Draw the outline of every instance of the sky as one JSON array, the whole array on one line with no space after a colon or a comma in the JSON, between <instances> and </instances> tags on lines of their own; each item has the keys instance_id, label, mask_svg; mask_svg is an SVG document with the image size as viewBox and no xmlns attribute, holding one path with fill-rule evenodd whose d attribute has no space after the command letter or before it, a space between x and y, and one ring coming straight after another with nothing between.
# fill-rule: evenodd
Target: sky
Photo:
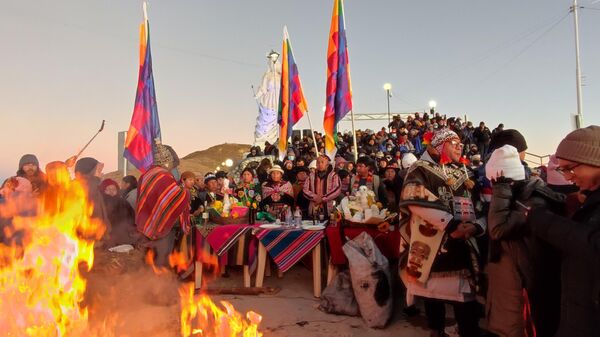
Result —
<instances>
[{"instance_id":1,"label":"sky","mask_svg":"<svg viewBox=\"0 0 600 337\"><path fill-rule=\"evenodd\" d=\"M423 111L431 98L438 102L438 111L449 116L466 116L477 123L482 120L492 127L502 122L506 128L516 128L526 136L530 152L542 155L552 153L561 139L573 128L572 115L576 109L574 27L570 0L455 0L451 1L345 0L345 11L355 113L387 112L386 95L382 87L387 81L392 84L391 112ZM64 0L46 1L0 0L0 145L0 177L13 176L22 154L35 153L43 166L49 161L65 159L78 152L106 119L106 128L82 155L95 157L106 164L105 173L117 168L117 133L128 129L134 103L138 72L139 28L143 16L141 0ZM250 85L258 86L266 68L266 54L272 49L280 52L283 26L287 25L304 91L315 129L321 131L326 80L326 53L332 5L332 0L257 0L249 1L151 0L148 5L154 77L163 142L172 146L180 156L221 143L252 143L257 110ZM583 83L583 125L600 124L600 0L580 0L580 36ZM383 122L357 123L357 128L381 128ZM305 118L297 125L301 128L309 127ZM349 123L341 123L340 130L350 129Z\"/></svg>"}]
</instances>

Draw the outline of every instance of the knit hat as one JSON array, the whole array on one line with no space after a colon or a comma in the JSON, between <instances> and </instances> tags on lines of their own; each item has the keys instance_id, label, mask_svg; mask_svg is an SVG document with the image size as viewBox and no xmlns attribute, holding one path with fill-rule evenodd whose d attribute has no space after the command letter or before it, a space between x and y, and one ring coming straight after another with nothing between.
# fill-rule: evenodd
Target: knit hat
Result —
<instances>
[{"instance_id":1,"label":"knit hat","mask_svg":"<svg viewBox=\"0 0 600 337\"><path fill-rule=\"evenodd\" d=\"M600 167L600 126L594 125L584 128L578 129L568 134L560 143L556 152L556 157L567 160L583 164Z\"/></svg>"},{"instance_id":2,"label":"knit hat","mask_svg":"<svg viewBox=\"0 0 600 337\"><path fill-rule=\"evenodd\" d=\"M453 131L449 129L445 128L444 128L434 132L434 134L431 140L431 146L436 149L438 153L442 154L443 145L448 141L453 139L457 139L460 140L459 136Z\"/></svg>"},{"instance_id":3,"label":"knit hat","mask_svg":"<svg viewBox=\"0 0 600 337\"><path fill-rule=\"evenodd\" d=\"M417 161L417 159L415 155L413 153L407 152L402 157L401 162L401 166L403 169L407 169L413 164Z\"/></svg>"},{"instance_id":4,"label":"knit hat","mask_svg":"<svg viewBox=\"0 0 600 337\"><path fill-rule=\"evenodd\" d=\"M486 177L491 181L496 179L497 177L501 176L512 179L516 181L523 180L525 179L525 169L520 160L519 153L515 147L510 145L505 145L493 151L485 167Z\"/></svg>"},{"instance_id":5,"label":"knit hat","mask_svg":"<svg viewBox=\"0 0 600 337\"><path fill-rule=\"evenodd\" d=\"M489 153L493 152L496 149L501 147L505 145L510 145L516 148L518 152L526 151L528 147L525 139L522 134L518 131L514 129L508 129L499 132L493 135L490 142L489 147Z\"/></svg>"},{"instance_id":6,"label":"knit hat","mask_svg":"<svg viewBox=\"0 0 600 337\"><path fill-rule=\"evenodd\" d=\"M341 165L339 164L344 164L348 161L347 160L340 156L336 156L335 158L335 162L336 166Z\"/></svg>"},{"instance_id":7,"label":"knit hat","mask_svg":"<svg viewBox=\"0 0 600 337\"><path fill-rule=\"evenodd\" d=\"M76 162L75 169L74 169L76 173L79 173L84 175L93 174L95 169L99 162L95 159L90 157L85 157L80 159Z\"/></svg>"},{"instance_id":8,"label":"knit hat","mask_svg":"<svg viewBox=\"0 0 600 337\"><path fill-rule=\"evenodd\" d=\"M115 180L111 179L104 179L101 183L99 187L101 192L104 192L108 186L115 186L119 191L119 186L117 182Z\"/></svg>"},{"instance_id":9,"label":"knit hat","mask_svg":"<svg viewBox=\"0 0 600 337\"><path fill-rule=\"evenodd\" d=\"M29 164L34 164L39 167L39 162L36 156L32 154L26 154L22 156L19 162L19 170L23 168L24 165Z\"/></svg>"},{"instance_id":10,"label":"knit hat","mask_svg":"<svg viewBox=\"0 0 600 337\"><path fill-rule=\"evenodd\" d=\"M189 171L186 171L182 173L180 178L182 182L190 178L195 179L195 174L193 172Z\"/></svg>"},{"instance_id":11,"label":"knit hat","mask_svg":"<svg viewBox=\"0 0 600 337\"><path fill-rule=\"evenodd\" d=\"M317 165L316 167L317 163L316 165L316 160L313 160L313 162L312 160L308 166L309 169L316 169Z\"/></svg>"}]
</instances>

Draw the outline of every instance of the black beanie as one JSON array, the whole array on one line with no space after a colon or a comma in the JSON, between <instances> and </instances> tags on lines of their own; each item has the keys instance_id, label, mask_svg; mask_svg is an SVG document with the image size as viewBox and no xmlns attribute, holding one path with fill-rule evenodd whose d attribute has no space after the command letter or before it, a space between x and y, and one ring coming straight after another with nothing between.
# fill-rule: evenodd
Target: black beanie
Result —
<instances>
[{"instance_id":1,"label":"black beanie","mask_svg":"<svg viewBox=\"0 0 600 337\"><path fill-rule=\"evenodd\" d=\"M96 167L99 162L95 159L90 157L85 157L80 159L76 162L75 169L75 173L79 173L84 175L93 174Z\"/></svg>"},{"instance_id":2,"label":"black beanie","mask_svg":"<svg viewBox=\"0 0 600 337\"><path fill-rule=\"evenodd\" d=\"M508 129L499 132L493 135L490 142L489 147L489 154L495 150L505 145L510 145L516 148L518 152L522 152L527 150L527 144L525 139L522 134L518 131L514 129Z\"/></svg>"}]
</instances>

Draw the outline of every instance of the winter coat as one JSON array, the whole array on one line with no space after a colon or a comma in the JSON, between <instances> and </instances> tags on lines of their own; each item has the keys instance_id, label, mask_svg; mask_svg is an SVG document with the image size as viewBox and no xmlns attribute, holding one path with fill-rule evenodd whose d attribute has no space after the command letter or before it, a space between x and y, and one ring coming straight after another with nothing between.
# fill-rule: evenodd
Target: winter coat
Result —
<instances>
[{"instance_id":1,"label":"winter coat","mask_svg":"<svg viewBox=\"0 0 600 337\"><path fill-rule=\"evenodd\" d=\"M548 207L556 212L564 209L564 196L550 190L541 179L532 179L518 182L512 185L508 182L494 182L492 196L488 216L488 225L490 241L490 260L488 266L489 285L486 306L489 330L502 336L525 336L526 325L523 318L523 310L525 303L524 289L529 300L531 315L528 319L529 323L533 322L539 337L554 336L558 327L560 299L560 261L558 252L546 243L532 236L530 230L525 224L525 218L522 206L517 205L517 201L529 207Z\"/></svg>"},{"instance_id":2,"label":"winter coat","mask_svg":"<svg viewBox=\"0 0 600 337\"><path fill-rule=\"evenodd\" d=\"M108 240L110 237L112 228L102 193L101 193L99 188L100 180L99 178L91 175L83 175L76 179L79 181L86 192L88 201L92 209L91 218L104 224L105 228L104 240Z\"/></svg>"},{"instance_id":3,"label":"winter coat","mask_svg":"<svg viewBox=\"0 0 600 337\"><path fill-rule=\"evenodd\" d=\"M562 258L561 273L561 313L559 329L556 336L563 337L581 337L600 336L600 188L587 194L587 198L581 208L570 218L558 216L543 208L533 209L529 214L527 223L532 229L533 233L559 250Z\"/></svg>"},{"instance_id":4,"label":"winter coat","mask_svg":"<svg viewBox=\"0 0 600 337\"><path fill-rule=\"evenodd\" d=\"M137 209L136 208L137 202L137 188L130 190L126 193L123 194L123 198L129 203L133 210Z\"/></svg>"},{"instance_id":5,"label":"winter coat","mask_svg":"<svg viewBox=\"0 0 600 337\"><path fill-rule=\"evenodd\" d=\"M490 142L491 138L491 133L488 127L485 127L482 129L479 127L473 131L473 138L476 143L481 144L487 144Z\"/></svg>"},{"instance_id":6,"label":"winter coat","mask_svg":"<svg viewBox=\"0 0 600 337\"><path fill-rule=\"evenodd\" d=\"M137 232L135 224L135 211L124 198L117 196L110 196L103 193L103 198L106 208L108 218L111 224L111 232L108 241L109 246L114 246L124 244L131 244L135 242L136 232Z\"/></svg>"},{"instance_id":7,"label":"winter coat","mask_svg":"<svg viewBox=\"0 0 600 337\"><path fill-rule=\"evenodd\" d=\"M397 174L393 181L383 180L379 187L379 192L378 194L380 198L379 200L382 204L384 208L386 208L391 212L398 212L399 208L400 195L401 189L402 191L403 178L398 175Z\"/></svg>"}]
</instances>

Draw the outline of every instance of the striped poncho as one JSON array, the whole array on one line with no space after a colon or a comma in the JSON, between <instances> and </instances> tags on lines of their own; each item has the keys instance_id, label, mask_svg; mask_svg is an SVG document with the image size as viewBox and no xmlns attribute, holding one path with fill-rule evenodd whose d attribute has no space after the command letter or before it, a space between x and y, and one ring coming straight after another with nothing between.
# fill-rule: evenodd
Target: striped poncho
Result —
<instances>
[{"instance_id":1,"label":"striped poncho","mask_svg":"<svg viewBox=\"0 0 600 337\"><path fill-rule=\"evenodd\" d=\"M164 168L158 166L154 166L144 173L139 179L136 218L137 229L147 237L152 240L160 239L168 234L178 220L183 230L187 232L189 228L190 218L190 192L186 189L178 185L172 174Z\"/></svg>"}]
</instances>

